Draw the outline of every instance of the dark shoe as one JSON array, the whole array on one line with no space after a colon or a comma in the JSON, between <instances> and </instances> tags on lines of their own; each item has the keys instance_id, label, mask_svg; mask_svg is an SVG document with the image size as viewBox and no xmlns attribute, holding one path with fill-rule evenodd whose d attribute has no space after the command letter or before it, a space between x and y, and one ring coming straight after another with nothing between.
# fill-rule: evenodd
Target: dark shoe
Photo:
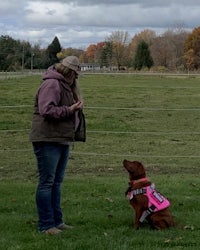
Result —
<instances>
[{"instance_id":1,"label":"dark shoe","mask_svg":"<svg viewBox=\"0 0 200 250\"><path fill-rule=\"evenodd\" d=\"M46 230L43 230L42 233L50 235L56 235L62 232L62 230L57 229L59 228L53 227Z\"/></svg>"},{"instance_id":2,"label":"dark shoe","mask_svg":"<svg viewBox=\"0 0 200 250\"><path fill-rule=\"evenodd\" d=\"M64 230L73 229L73 226L68 225L64 223L63 223L59 225L58 224L57 229L63 231Z\"/></svg>"}]
</instances>

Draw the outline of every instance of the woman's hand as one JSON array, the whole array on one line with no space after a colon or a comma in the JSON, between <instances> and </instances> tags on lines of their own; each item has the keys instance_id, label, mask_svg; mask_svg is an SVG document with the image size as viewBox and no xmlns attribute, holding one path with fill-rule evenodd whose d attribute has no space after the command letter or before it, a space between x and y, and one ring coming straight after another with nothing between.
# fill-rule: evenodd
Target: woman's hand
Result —
<instances>
[{"instance_id":1,"label":"woman's hand","mask_svg":"<svg viewBox=\"0 0 200 250\"><path fill-rule=\"evenodd\" d=\"M71 106L70 107L71 111L74 112L78 110L81 110L83 107L83 102L81 101L79 101Z\"/></svg>"}]
</instances>

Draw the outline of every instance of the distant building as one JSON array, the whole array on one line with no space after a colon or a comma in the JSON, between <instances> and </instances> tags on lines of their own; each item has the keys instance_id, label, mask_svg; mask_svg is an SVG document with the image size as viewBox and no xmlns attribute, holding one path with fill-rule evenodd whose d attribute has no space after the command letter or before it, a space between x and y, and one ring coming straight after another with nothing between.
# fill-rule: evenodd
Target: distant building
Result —
<instances>
[{"instance_id":1,"label":"distant building","mask_svg":"<svg viewBox=\"0 0 200 250\"><path fill-rule=\"evenodd\" d=\"M99 71L101 68L99 64L93 63L82 63L80 64L81 70L82 71Z\"/></svg>"}]
</instances>

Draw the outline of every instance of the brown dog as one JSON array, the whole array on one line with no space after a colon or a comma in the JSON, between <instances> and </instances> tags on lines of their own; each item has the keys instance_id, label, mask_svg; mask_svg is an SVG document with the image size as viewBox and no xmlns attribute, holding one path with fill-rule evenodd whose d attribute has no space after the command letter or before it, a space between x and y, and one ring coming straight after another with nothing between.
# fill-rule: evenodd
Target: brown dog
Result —
<instances>
[{"instance_id":1,"label":"brown dog","mask_svg":"<svg viewBox=\"0 0 200 250\"><path fill-rule=\"evenodd\" d=\"M155 188L154 184L149 181L146 177L145 167L140 162L136 161L132 161L124 160L123 163L124 168L128 171L129 175L130 183L129 181L129 186L125 194L129 199L131 204L135 211L135 217L134 226L137 230L145 219L146 219L152 228L160 230L165 228L174 227L174 221L171 213L169 209L170 204L168 200L159 193Z\"/></svg>"}]
</instances>

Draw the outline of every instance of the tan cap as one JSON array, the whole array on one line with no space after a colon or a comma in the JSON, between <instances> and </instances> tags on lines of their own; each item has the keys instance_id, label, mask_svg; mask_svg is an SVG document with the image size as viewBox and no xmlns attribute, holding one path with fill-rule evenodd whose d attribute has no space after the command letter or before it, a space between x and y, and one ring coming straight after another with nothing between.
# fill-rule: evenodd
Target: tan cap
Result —
<instances>
[{"instance_id":1,"label":"tan cap","mask_svg":"<svg viewBox=\"0 0 200 250\"><path fill-rule=\"evenodd\" d=\"M80 64L79 59L75 56L67 56L67 57L63 59L61 63L65 66L69 68L70 69L74 70L77 74L79 74L80 68Z\"/></svg>"}]
</instances>

